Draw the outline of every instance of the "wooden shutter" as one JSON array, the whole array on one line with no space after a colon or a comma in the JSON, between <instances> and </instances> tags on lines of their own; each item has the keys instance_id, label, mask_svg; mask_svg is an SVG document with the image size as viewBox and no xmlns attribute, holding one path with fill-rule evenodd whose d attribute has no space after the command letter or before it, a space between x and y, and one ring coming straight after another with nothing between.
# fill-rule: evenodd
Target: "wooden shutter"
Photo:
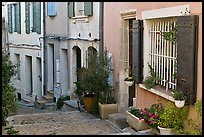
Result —
<instances>
[{"instance_id":1,"label":"wooden shutter","mask_svg":"<svg viewBox=\"0 0 204 137\"><path fill-rule=\"evenodd\" d=\"M68 2L68 17L74 17L75 16L74 7L74 2Z\"/></svg>"},{"instance_id":2,"label":"wooden shutter","mask_svg":"<svg viewBox=\"0 0 204 137\"><path fill-rule=\"evenodd\" d=\"M29 2L25 2L25 15L26 29L26 33L29 34L30 32L30 6Z\"/></svg>"},{"instance_id":3,"label":"wooden shutter","mask_svg":"<svg viewBox=\"0 0 204 137\"><path fill-rule=\"evenodd\" d=\"M133 22L132 21L133 26L132 31L132 66L133 78L136 83L141 83L143 79L143 21L141 20L132 20Z\"/></svg>"},{"instance_id":4,"label":"wooden shutter","mask_svg":"<svg viewBox=\"0 0 204 137\"><path fill-rule=\"evenodd\" d=\"M34 2L33 5L33 28L32 32L35 32L39 34L41 33L41 2Z\"/></svg>"},{"instance_id":5,"label":"wooden shutter","mask_svg":"<svg viewBox=\"0 0 204 137\"><path fill-rule=\"evenodd\" d=\"M41 2L36 2L36 33L41 34Z\"/></svg>"},{"instance_id":6,"label":"wooden shutter","mask_svg":"<svg viewBox=\"0 0 204 137\"><path fill-rule=\"evenodd\" d=\"M84 2L84 15L87 16L92 16L93 14L93 2Z\"/></svg>"},{"instance_id":7,"label":"wooden shutter","mask_svg":"<svg viewBox=\"0 0 204 137\"><path fill-rule=\"evenodd\" d=\"M20 34L21 32L21 11L20 2L18 2L15 6L15 28L16 32Z\"/></svg>"},{"instance_id":8,"label":"wooden shutter","mask_svg":"<svg viewBox=\"0 0 204 137\"><path fill-rule=\"evenodd\" d=\"M194 104L196 101L196 97L197 87L196 89L197 81L197 43L198 35L197 37L198 25L198 18L197 14L192 16L184 16L178 17L178 19L177 24L178 22L177 31L177 85L178 83L177 88L181 90L187 97L187 103L190 104Z\"/></svg>"},{"instance_id":9,"label":"wooden shutter","mask_svg":"<svg viewBox=\"0 0 204 137\"><path fill-rule=\"evenodd\" d=\"M13 29L12 24L13 26L12 21L12 5L10 3L8 6L8 28L9 26L8 31L9 33L13 33Z\"/></svg>"},{"instance_id":10,"label":"wooden shutter","mask_svg":"<svg viewBox=\"0 0 204 137\"><path fill-rule=\"evenodd\" d=\"M56 16L56 2L47 2L47 15L50 16L54 16L52 17Z\"/></svg>"}]
</instances>

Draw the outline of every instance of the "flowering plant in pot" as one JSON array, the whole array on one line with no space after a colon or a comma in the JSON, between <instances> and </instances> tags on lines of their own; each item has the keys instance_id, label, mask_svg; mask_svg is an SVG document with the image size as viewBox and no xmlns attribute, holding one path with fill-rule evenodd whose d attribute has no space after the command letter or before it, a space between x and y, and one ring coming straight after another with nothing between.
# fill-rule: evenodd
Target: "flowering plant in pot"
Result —
<instances>
[{"instance_id":1,"label":"flowering plant in pot","mask_svg":"<svg viewBox=\"0 0 204 137\"><path fill-rule=\"evenodd\" d=\"M144 119L142 113L141 114L142 110L142 109L135 107L130 107L130 110L127 110L126 113L126 118L127 122L129 125L129 126L133 128L137 131L148 129L150 128Z\"/></svg>"},{"instance_id":2,"label":"flowering plant in pot","mask_svg":"<svg viewBox=\"0 0 204 137\"><path fill-rule=\"evenodd\" d=\"M177 89L173 89L172 92L173 95L172 95L175 101L175 105L179 108L182 108L185 104L186 97L185 96L181 90Z\"/></svg>"},{"instance_id":3,"label":"flowering plant in pot","mask_svg":"<svg viewBox=\"0 0 204 137\"><path fill-rule=\"evenodd\" d=\"M132 86L134 82L133 77L128 77L126 78L125 78L124 82L125 80L125 82L128 86Z\"/></svg>"},{"instance_id":4,"label":"flowering plant in pot","mask_svg":"<svg viewBox=\"0 0 204 137\"><path fill-rule=\"evenodd\" d=\"M152 132L155 132L157 134L159 132L158 125L159 116L163 113L164 109L161 103L157 103L155 104L151 104L153 105L149 108L145 108L142 110L141 111L142 116L140 117L144 118L144 119L148 125L153 129L151 130L155 130Z\"/></svg>"}]
</instances>

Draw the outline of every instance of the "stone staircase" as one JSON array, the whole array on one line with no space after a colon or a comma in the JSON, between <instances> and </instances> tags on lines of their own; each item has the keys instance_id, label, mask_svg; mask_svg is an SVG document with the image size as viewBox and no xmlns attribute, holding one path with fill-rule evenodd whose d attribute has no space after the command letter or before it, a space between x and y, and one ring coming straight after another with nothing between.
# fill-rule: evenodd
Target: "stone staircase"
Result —
<instances>
[{"instance_id":1,"label":"stone staircase","mask_svg":"<svg viewBox=\"0 0 204 137\"><path fill-rule=\"evenodd\" d=\"M46 95L45 95L40 99L34 102L35 109L36 108L41 109L45 109L46 108L46 104L50 104L54 103L54 91L48 91Z\"/></svg>"}]
</instances>

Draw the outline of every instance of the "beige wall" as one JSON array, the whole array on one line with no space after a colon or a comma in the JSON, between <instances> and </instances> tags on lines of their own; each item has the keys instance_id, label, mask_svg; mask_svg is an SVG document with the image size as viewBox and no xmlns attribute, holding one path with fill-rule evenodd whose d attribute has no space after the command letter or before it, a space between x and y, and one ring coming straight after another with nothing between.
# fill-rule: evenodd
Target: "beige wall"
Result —
<instances>
[{"instance_id":1,"label":"beige wall","mask_svg":"<svg viewBox=\"0 0 204 137\"><path fill-rule=\"evenodd\" d=\"M68 26L67 21L68 23L67 7L67 2L56 2L56 7L57 15L53 17L51 17L47 16L47 2L44 4L46 4L45 9L46 17L45 15L46 19L46 33L47 35L51 34L60 35L67 35L68 33Z\"/></svg>"},{"instance_id":2,"label":"beige wall","mask_svg":"<svg viewBox=\"0 0 204 137\"><path fill-rule=\"evenodd\" d=\"M119 68L120 64L121 42L121 32L123 28L121 26L121 12L132 10L136 10L136 19L142 19L142 11L157 9L170 7L182 5L189 5L190 13L190 14L194 14L199 15L199 27L198 48L198 67L197 72L198 70L197 85L197 100L202 99L202 30L202 3L200 2L105 2L104 5L104 47L107 47L108 51L109 51L113 53L114 75L114 82L115 84L119 83L120 85L120 72ZM149 92L145 92L145 90L137 86L137 98L136 102L137 106L143 107L147 107L151 104L155 102L159 98L163 99L164 98L158 96L155 94Z\"/></svg>"}]
</instances>

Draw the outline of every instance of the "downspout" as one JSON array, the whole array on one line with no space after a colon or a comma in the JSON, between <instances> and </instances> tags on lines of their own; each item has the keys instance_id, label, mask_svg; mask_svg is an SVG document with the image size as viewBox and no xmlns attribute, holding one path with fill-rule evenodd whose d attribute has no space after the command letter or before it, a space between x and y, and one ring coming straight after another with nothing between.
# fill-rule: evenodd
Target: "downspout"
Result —
<instances>
[{"instance_id":1,"label":"downspout","mask_svg":"<svg viewBox=\"0 0 204 137\"><path fill-rule=\"evenodd\" d=\"M99 51L100 55L104 50L103 41L103 15L104 3L103 2L99 2L99 40L100 38L99 45Z\"/></svg>"},{"instance_id":2,"label":"downspout","mask_svg":"<svg viewBox=\"0 0 204 137\"><path fill-rule=\"evenodd\" d=\"M46 82L47 80L46 75L47 77L46 70L46 50L47 52L46 45L46 29L45 14L45 2L43 2L43 69L44 67L43 72L43 78L44 76L43 85L43 91L42 95L45 95L47 90L47 87Z\"/></svg>"}]
</instances>

